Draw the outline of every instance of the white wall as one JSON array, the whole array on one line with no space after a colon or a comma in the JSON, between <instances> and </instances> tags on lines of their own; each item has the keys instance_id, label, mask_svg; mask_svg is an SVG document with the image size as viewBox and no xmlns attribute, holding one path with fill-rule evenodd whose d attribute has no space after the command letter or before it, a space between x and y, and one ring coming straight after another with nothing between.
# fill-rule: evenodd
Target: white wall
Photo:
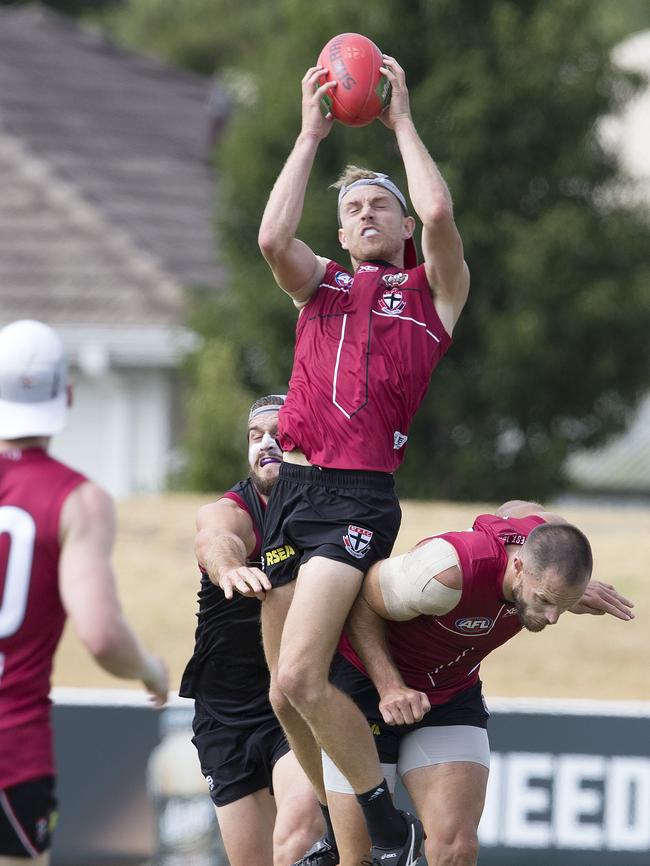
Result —
<instances>
[{"instance_id":1,"label":"white wall","mask_svg":"<svg viewBox=\"0 0 650 866\"><path fill-rule=\"evenodd\" d=\"M85 473L115 496L122 497L139 492L154 492L164 488L170 447L172 374L170 370L114 368L97 377L89 377L76 370L71 371L74 388L74 403L66 430L53 440L51 451L52 455Z\"/></svg>"}]
</instances>

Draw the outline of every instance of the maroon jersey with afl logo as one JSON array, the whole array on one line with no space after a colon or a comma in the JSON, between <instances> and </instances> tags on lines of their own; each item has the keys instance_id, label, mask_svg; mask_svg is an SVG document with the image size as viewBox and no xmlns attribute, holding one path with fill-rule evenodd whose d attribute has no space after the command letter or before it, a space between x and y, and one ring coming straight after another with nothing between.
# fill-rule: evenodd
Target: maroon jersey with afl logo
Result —
<instances>
[{"instance_id":1,"label":"maroon jersey with afl logo","mask_svg":"<svg viewBox=\"0 0 650 866\"><path fill-rule=\"evenodd\" d=\"M87 479L83 476L50 457L41 448L0 453L0 789L43 776L54 775L49 692L53 656L64 626L65 613L59 591L58 567L60 550L59 531L61 509L68 494Z\"/></svg>"},{"instance_id":2,"label":"maroon jersey with afl logo","mask_svg":"<svg viewBox=\"0 0 650 866\"><path fill-rule=\"evenodd\" d=\"M336 262L329 262L322 282L303 309L298 319L293 369L286 401L279 413L279 440L283 450L301 449L311 463L327 468L392 472L402 463L410 423L426 392L433 371L452 343L438 316L423 265L404 271L385 262L364 262L353 275Z\"/></svg>"},{"instance_id":3,"label":"maroon jersey with afl logo","mask_svg":"<svg viewBox=\"0 0 650 866\"><path fill-rule=\"evenodd\" d=\"M480 663L489 653L517 634L522 627L514 605L503 598L502 587L508 559L506 544L522 545L534 527L546 521L537 516L518 518L501 518L489 513L476 518L471 530L445 533L438 535L454 546L459 556L463 579L461 601L451 612L443 616L421 616L409 621L387 623L387 635L391 653L407 685L427 694L432 706L445 703L478 682ZM340 648L344 656L365 673L360 661L345 639Z\"/></svg>"}]
</instances>

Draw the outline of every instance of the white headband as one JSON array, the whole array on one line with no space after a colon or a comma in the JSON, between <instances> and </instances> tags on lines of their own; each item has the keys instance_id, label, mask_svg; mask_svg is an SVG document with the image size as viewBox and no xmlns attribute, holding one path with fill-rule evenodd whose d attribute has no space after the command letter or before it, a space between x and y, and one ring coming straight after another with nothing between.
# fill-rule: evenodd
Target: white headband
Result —
<instances>
[{"instance_id":1,"label":"white headband","mask_svg":"<svg viewBox=\"0 0 650 866\"><path fill-rule=\"evenodd\" d=\"M346 186L342 186L338 194L337 217L339 226L341 226L340 209L342 200L349 191L357 187L364 185L377 185L391 192L397 199L402 207L405 215L408 216L408 208L404 195L389 177L385 173L374 172L372 177L361 178ZM413 237L408 237L404 243L404 268L411 269L416 267L418 262L417 251Z\"/></svg>"},{"instance_id":2,"label":"white headband","mask_svg":"<svg viewBox=\"0 0 650 866\"><path fill-rule=\"evenodd\" d=\"M255 418L262 414L270 412L278 412L284 404L287 395L268 395L278 401L273 403L265 404L251 408L249 415L249 424Z\"/></svg>"},{"instance_id":3,"label":"white headband","mask_svg":"<svg viewBox=\"0 0 650 866\"><path fill-rule=\"evenodd\" d=\"M399 201L403 209L405 214L408 214L408 207L404 195L389 177L385 173L374 172L374 177L361 178L346 186L340 188L338 197L337 214L340 214L340 207L343 198L350 190L363 185L375 185L380 186L391 192ZM340 215L339 216L339 224L340 222Z\"/></svg>"}]
</instances>

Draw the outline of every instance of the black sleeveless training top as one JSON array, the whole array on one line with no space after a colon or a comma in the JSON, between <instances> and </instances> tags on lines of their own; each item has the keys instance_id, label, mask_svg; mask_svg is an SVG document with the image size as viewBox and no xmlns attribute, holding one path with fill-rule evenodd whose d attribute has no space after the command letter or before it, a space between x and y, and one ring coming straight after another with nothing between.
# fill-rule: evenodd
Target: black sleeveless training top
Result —
<instances>
[{"instance_id":1,"label":"black sleeveless training top","mask_svg":"<svg viewBox=\"0 0 650 866\"><path fill-rule=\"evenodd\" d=\"M241 727L254 727L274 716L268 697L270 679L262 647L260 621L261 602L255 598L247 598L236 593L231 601L226 600L223 591L212 583L206 573L202 572L198 599L199 607L194 652L183 674L179 694L197 700L205 711L223 724ZM263 536L264 504L250 478L236 484L225 496L238 502L250 515L258 542L249 562L251 566L260 567L260 540Z\"/></svg>"}]
</instances>

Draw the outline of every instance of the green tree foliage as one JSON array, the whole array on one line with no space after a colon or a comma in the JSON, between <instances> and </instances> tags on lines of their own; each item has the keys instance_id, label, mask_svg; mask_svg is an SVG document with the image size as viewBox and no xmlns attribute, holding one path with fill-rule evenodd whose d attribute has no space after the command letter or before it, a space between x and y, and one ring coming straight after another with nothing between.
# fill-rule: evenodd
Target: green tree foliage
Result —
<instances>
[{"instance_id":1,"label":"green tree foliage","mask_svg":"<svg viewBox=\"0 0 650 866\"><path fill-rule=\"evenodd\" d=\"M601 3L594 4L594 13L603 35L610 43L620 41L631 33L644 30L650 28L650 4L645 0L617 0L617 2Z\"/></svg>"},{"instance_id":2,"label":"green tree foliage","mask_svg":"<svg viewBox=\"0 0 650 866\"><path fill-rule=\"evenodd\" d=\"M256 250L256 233L265 199L299 129L300 78L331 34L347 30L364 31L406 68L414 117L420 132L449 182L472 276L471 296L456 332L454 346L435 375L429 393L413 427L407 460L398 475L400 491L408 495L495 499L512 496L545 496L560 488L565 457L573 448L597 444L625 425L627 413L650 378L647 349L650 304L647 224L605 194L617 178L617 164L600 147L596 134L597 118L619 107L634 91L634 84L612 70L588 0L529 0L525 2L387 2L354 13L346 2L330 2L325 10L297 0L278 4L274 28L261 39L254 69L259 92L256 110L238 114L219 156L222 190L220 231L233 268L233 289L224 306L224 331L239 346L246 385L261 392L287 375L291 362L295 311L277 289ZM392 134L377 122L359 131L336 126L319 150L299 235L320 254L346 261L336 244L335 194L326 189L347 161L389 171L401 183L404 177Z\"/></svg>"},{"instance_id":3,"label":"green tree foliage","mask_svg":"<svg viewBox=\"0 0 650 866\"><path fill-rule=\"evenodd\" d=\"M438 371L412 429L407 458L397 478L402 495L472 498L545 497L561 488L564 458L575 448L598 444L624 426L632 406L649 380L647 343L650 321L650 267L647 256L648 224L609 193L622 180L615 158L602 150L596 134L598 118L618 109L635 92L635 82L612 69L608 57L611 28L589 0L391 0L358 6L338 0L316 5L305 0L275 0L266 4L200 0L132 0L128 10L170 6L178 10L169 38L186 49L165 48L168 56L207 70L211 50L218 63L233 64L250 74L257 96L254 108L237 112L218 154L220 187L217 215L220 243L232 270L232 286L202 329L234 348L233 373L252 394L273 390L289 376L296 314L289 300L278 290L257 250L256 235L265 200L300 127L300 79L331 35L345 31L364 32L405 66L417 128L450 185L472 279L471 296L454 336L454 344ZM387 171L402 185L405 179L392 134L377 122L359 131L336 125L319 150L299 234L317 253L345 261L336 239L335 194L327 188L348 161ZM215 15L232 7L232 20ZM199 47L190 50L194 31Z\"/></svg>"},{"instance_id":4,"label":"green tree foliage","mask_svg":"<svg viewBox=\"0 0 650 866\"><path fill-rule=\"evenodd\" d=\"M272 11L272 4L258 3L251 0L150 0L128 0L124 3L113 6L97 17L101 24L113 34L115 38L138 49L202 73L211 74L225 66L243 63L247 57L254 57L260 35L264 33L268 19Z\"/></svg>"},{"instance_id":5,"label":"green tree foliage","mask_svg":"<svg viewBox=\"0 0 650 866\"><path fill-rule=\"evenodd\" d=\"M237 372L236 354L226 341L209 338L193 360L193 378L195 385L187 404L187 425L186 446L188 458L183 480L193 489L209 491L221 491L230 487L235 479L247 474L246 453L246 420L252 399L240 384Z\"/></svg>"},{"instance_id":6,"label":"green tree foliage","mask_svg":"<svg viewBox=\"0 0 650 866\"><path fill-rule=\"evenodd\" d=\"M117 0L39 0L38 5L50 6L53 10L72 16L76 16L91 10L95 13L103 7L114 4ZM37 0L0 0L0 6L16 6L37 5Z\"/></svg>"}]
</instances>

